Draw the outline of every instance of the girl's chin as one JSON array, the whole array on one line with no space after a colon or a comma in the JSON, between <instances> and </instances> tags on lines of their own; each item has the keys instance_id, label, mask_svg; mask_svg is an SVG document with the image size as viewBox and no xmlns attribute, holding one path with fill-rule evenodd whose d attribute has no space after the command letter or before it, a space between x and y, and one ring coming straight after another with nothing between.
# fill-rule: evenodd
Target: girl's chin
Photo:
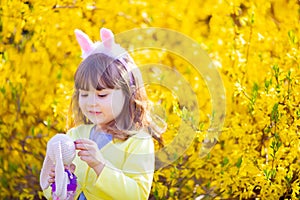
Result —
<instances>
[{"instance_id":1,"label":"girl's chin","mask_svg":"<svg viewBox=\"0 0 300 200\"><path fill-rule=\"evenodd\" d=\"M96 118L92 118L92 117L88 119L94 124L98 125L99 123L99 125L103 123L103 120L98 119Z\"/></svg>"}]
</instances>

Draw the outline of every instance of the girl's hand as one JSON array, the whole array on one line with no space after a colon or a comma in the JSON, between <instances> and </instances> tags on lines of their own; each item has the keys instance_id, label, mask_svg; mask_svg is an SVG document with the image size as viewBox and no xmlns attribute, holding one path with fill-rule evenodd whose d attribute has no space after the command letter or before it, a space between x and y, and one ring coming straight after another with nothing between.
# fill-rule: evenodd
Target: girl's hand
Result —
<instances>
[{"instance_id":1,"label":"girl's hand","mask_svg":"<svg viewBox=\"0 0 300 200\"><path fill-rule=\"evenodd\" d=\"M80 150L78 153L78 155L82 161L85 161L89 166L89 167L93 168L97 175L98 176L102 171L104 167L104 159L99 151L97 144L93 141L89 139L79 139L75 141L76 149L76 150Z\"/></svg>"},{"instance_id":2,"label":"girl's hand","mask_svg":"<svg viewBox=\"0 0 300 200\"><path fill-rule=\"evenodd\" d=\"M71 163L69 166L65 165L65 169L69 170L70 172L74 174L76 168L75 164Z\"/></svg>"},{"instance_id":3,"label":"girl's hand","mask_svg":"<svg viewBox=\"0 0 300 200\"><path fill-rule=\"evenodd\" d=\"M50 185L55 182L55 166L53 165L50 170L49 176L51 177L48 179L48 181Z\"/></svg>"},{"instance_id":4,"label":"girl's hand","mask_svg":"<svg viewBox=\"0 0 300 200\"><path fill-rule=\"evenodd\" d=\"M48 179L48 181L50 184L50 185L55 182L55 165L53 165L50 170L49 176L51 177ZM68 165L70 166L65 166L65 169L70 170L71 173L74 173L76 166L73 164Z\"/></svg>"}]
</instances>

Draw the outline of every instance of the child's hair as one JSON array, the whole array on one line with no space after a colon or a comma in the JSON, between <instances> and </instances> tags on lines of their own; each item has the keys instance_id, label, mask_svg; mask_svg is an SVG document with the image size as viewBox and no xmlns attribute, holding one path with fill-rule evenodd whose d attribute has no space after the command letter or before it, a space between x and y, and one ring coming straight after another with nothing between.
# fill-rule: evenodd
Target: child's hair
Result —
<instances>
[{"instance_id":1,"label":"child's hair","mask_svg":"<svg viewBox=\"0 0 300 200\"><path fill-rule=\"evenodd\" d=\"M122 112L112 121L108 123L103 127L104 131L112 134L114 138L125 140L137 130L143 129L147 128L150 134L162 145L162 140L160 136L166 129L166 123L160 120L164 124L161 128L156 125L150 114L150 103L148 100L141 73L128 52L119 45L115 43L113 34L109 29L101 28L100 31L100 37L103 42L92 42L88 36L80 30L76 29L75 34L82 51L82 56L83 60L80 64L75 74L75 86L70 108L70 112L74 119L74 125L87 124L91 123L82 113L79 106L79 89L86 90L94 89L99 90L107 88L112 89L121 89L125 97L125 100Z\"/></svg>"},{"instance_id":2,"label":"child's hair","mask_svg":"<svg viewBox=\"0 0 300 200\"><path fill-rule=\"evenodd\" d=\"M162 140L160 136L164 131L165 127L159 128L153 121L150 115L150 106L140 71L130 57L126 56L122 58L123 62L122 62L117 59L112 58L102 53L96 53L89 56L81 62L75 74L74 80L75 84L74 92L70 108L72 111L75 125L84 124L90 124L91 122L84 116L79 107L78 98L79 100L79 90L89 90L93 88L99 90L107 88L114 89L121 89L125 97L125 102L121 114L114 120L110 122L104 127L104 131L112 134L116 138L123 140L125 140L129 137L132 130L138 130L142 128L147 128L151 135L162 145ZM123 64L125 60L126 65Z\"/></svg>"}]
</instances>

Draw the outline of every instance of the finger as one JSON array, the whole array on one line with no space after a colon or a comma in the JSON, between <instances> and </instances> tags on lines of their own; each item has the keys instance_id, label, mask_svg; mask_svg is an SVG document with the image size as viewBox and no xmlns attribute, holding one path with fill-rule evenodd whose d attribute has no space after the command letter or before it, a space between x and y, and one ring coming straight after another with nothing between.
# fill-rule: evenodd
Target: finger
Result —
<instances>
[{"instance_id":1,"label":"finger","mask_svg":"<svg viewBox=\"0 0 300 200\"><path fill-rule=\"evenodd\" d=\"M54 165L50 168L50 172L53 172L54 174L55 170L55 165Z\"/></svg>"},{"instance_id":2,"label":"finger","mask_svg":"<svg viewBox=\"0 0 300 200\"><path fill-rule=\"evenodd\" d=\"M64 165L65 169L71 172L72 173L74 173L76 166L72 163L68 165Z\"/></svg>"},{"instance_id":3,"label":"finger","mask_svg":"<svg viewBox=\"0 0 300 200\"><path fill-rule=\"evenodd\" d=\"M94 142L90 140L86 140L80 139L82 140L78 141L75 142L75 146L76 150L83 150L92 148L94 146Z\"/></svg>"},{"instance_id":4,"label":"finger","mask_svg":"<svg viewBox=\"0 0 300 200\"><path fill-rule=\"evenodd\" d=\"M89 139L80 139L75 141L75 146L77 146L80 145L78 146L84 145L88 147L98 146L97 145L94 141L93 141Z\"/></svg>"},{"instance_id":5,"label":"finger","mask_svg":"<svg viewBox=\"0 0 300 200\"><path fill-rule=\"evenodd\" d=\"M83 156L88 156L92 155L92 152L88 150L82 150L78 152L78 156L80 157Z\"/></svg>"},{"instance_id":6,"label":"finger","mask_svg":"<svg viewBox=\"0 0 300 200\"><path fill-rule=\"evenodd\" d=\"M55 182L55 179L53 178L49 178L48 181L50 184Z\"/></svg>"},{"instance_id":7,"label":"finger","mask_svg":"<svg viewBox=\"0 0 300 200\"><path fill-rule=\"evenodd\" d=\"M75 140L75 144L91 144L94 142L92 140L84 138L80 139Z\"/></svg>"},{"instance_id":8,"label":"finger","mask_svg":"<svg viewBox=\"0 0 300 200\"><path fill-rule=\"evenodd\" d=\"M90 156L82 156L79 158L83 161L85 161L89 166L90 164L91 163L98 162L95 160Z\"/></svg>"},{"instance_id":9,"label":"finger","mask_svg":"<svg viewBox=\"0 0 300 200\"><path fill-rule=\"evenodd\" d=\"M76 144L75 148L76 146L76 150L87 150L91 148L91 145L90 144L80 143L78 144Z\"/></svg>"},{"instance_id":10,"label":"finger","mask_svg":"<svg viewBox=\"0 0 300 200\"><path fill-rule=\"evenodd\" d=\"M55 178L55 172L50 172L49 175L51 178Z\"/></svg>"},{"instance_id":11,"label":"finger","mask_svg":"<svg viewBox=\"0 0 300 200\"><path fill-rule=\"evenodd\" d=\"M96 159L97 158L96 154L97 153L91 150L82 150L78 152L78 156L80 157L85 156L92 157L90 158Z\"/></svg>"}]
</instances>

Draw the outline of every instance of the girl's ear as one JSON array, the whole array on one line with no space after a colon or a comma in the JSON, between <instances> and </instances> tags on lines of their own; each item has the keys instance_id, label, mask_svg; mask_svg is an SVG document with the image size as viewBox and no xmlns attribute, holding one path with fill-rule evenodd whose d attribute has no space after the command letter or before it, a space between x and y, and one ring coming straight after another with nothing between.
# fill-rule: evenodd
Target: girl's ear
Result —
<instances>
[{"instance_id":1,"label":"girl's ear","mask_svg":"<svg viewBox=\"0 0 300 200\"><path fill-rule=\"evenodd\" d=\"M114 36L111 30L105 28L101 28L100 31L100 37L103 43L104 47L109 48L107 49L111 49L114 43Z\"/></svg>"},{"instance_id":2,"label":"girl's ear","mask_svg":"<svg viewBox=\"0 0 300 200\"><path fill-rule=\"evenodd\" d=\"M78 29L74 29L76 30L74 31L76 36L76 38L81 48L83 56L85 54L86 54L93 49L93 43L90 39L85 33Z\"/></svg>"}]
</instances>

